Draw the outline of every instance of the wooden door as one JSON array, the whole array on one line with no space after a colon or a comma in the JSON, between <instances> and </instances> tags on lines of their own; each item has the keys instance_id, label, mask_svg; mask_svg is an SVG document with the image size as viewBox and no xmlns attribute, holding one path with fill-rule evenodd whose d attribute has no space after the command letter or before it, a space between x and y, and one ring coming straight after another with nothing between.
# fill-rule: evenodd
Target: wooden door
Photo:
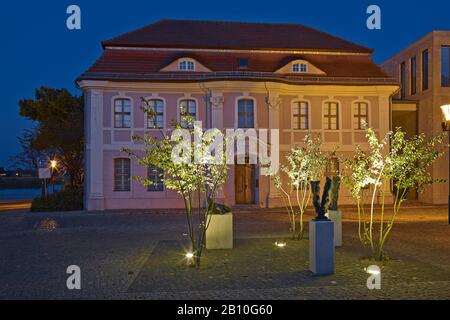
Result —
<instances>
[{"instance_id":1,"label":"wooden door","mask_svg":"<svg viewBox=\"0 0 450 320\"><path fill-rule=\"evenodd\" d=\"M254 165L248 164L244 164L240 165L235 165L235 198L236 204L250 204L254 203Z\"/></svg>"}]
</instances>

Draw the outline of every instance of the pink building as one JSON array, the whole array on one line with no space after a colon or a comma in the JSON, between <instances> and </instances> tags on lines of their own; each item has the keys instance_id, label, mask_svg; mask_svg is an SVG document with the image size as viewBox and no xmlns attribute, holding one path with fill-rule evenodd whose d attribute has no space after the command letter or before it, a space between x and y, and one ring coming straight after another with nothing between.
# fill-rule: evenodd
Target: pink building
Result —
<instances>
[{"instance_id":1,"label":"pink building","mask_svg":"<svg viewBox=\"0 0 450 320\"><path fill-rule=\"evenodd\" d=\"M134 134L150 133L156 130L170 130L171 120L179 118L178 107L182 104L188 107L193 116L202 121L206 127L223 128L257 128L279 129L280 161L284 160L285 154L309 132L323 136L325 151L337 149L340 154L352 154L356 145L366 146L362 124L364 120L382 136L390 130L391 96L400 89L396 80L388 76L372 61L371 54L373 50L302 25L197 21L162 20L148 26L103 42L104 54L78 80L79 87L84 91L86 99L86 209L92 210L135 208L169 208L184 207L176 193L165 189L163 182L149 189L129 179L134 175L147 175L147 169L136 164L119 150L124 146L138 150L142 147L131 140ZM243 164L233 166L221 196L227 205L245 204L264 207L272 207L281 205L280 195L267 177L260 175L258 165ZM157 111L156 118L149 120L142 110L141 98L147 98ZM341 203L350 202L350 197L346 190L342 190Z\"/></svg>"}]
</instances>

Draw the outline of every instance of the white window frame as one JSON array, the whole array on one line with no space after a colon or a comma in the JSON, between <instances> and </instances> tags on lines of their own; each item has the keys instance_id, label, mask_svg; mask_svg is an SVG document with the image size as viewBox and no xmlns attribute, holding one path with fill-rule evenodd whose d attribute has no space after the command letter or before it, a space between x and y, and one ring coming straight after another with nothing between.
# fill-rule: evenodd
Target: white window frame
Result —
<instances>
[{"instance_id":1,"label":"white window frame","mask_svg":"<svg viewBox=\"0 0 450 320\"><path fill-rule=\"evenodd\" d=\"M180 109L182 101L189 100L191 100L195 102L195 115L196 113L195 121L200 121L199 112L199 106L198 99L195 98L190 96L184 96L186 97L179 98L177 101L177 118L179 122L179 123L183 124L183 122L181 118L181 114Z\"/></svg>"},{"instance_id":2,"label":"white window frame","mask_svg":"<svg viewBox=\"0 0 450 320\"><path fill-rule=\"evenodd\" d=\"M180 59L178 63L178 70L181 71L195 71L196 67L195 65L195 61L191 59Z\"/></svg>"},{"instance_id":3,"label":"white window frame","mask_svg":"<svg viewBox=\"0 0 450 320\"><path fill-rule=\"evenodd\" d=\"M297 99L292 101L291 106L291 124L292 130L299 131L305 131L310 130L311 126L311 105L310 101L303 99ZM295 121L296 119L294 111L295 107L301 103L306 103L307 107L307 128L297 128L297 127L299 123Z\"/></svg>"},{"instance_id":4,"label":"white window frame","mask_svg":"<svg viewBox=\"0 0 450 320\"><path fill-rule=\"evenodd\" d=\"M111 109L110 118L111 120L110 127L107 128L117 131L123 130L126 131L134 128L134 101L133 97L129 96L124 93L118 93L118 94L112 97L111 98ZM116 127L115 124L115 100L117 100L118 99L126 99L130 100L131 106L131 124L130 128L124 127Z\"/></svg>"},{"instance_id":5,"label":"white window frame","mask_svg":"<svg viewBox=\"0 0 450 320\"><path fill-rule=\"evenodd\" d=\"M257 124L256 111L257 108L256 103L256 99L253 98L249 96L242 96L237 98L236 97L236 101L235 112L236 110L235 117L235 128L240 129L252 129L257 128ZM253 103L253 127L247 128L243 128L239 127L239 101L241 101L242 100L251 100Z\"/></svg>"},{"instance_id":6,"label":"white window frame","mask_svg":"<svg viewBox=\"0 0 450 320\"><path fill-rule=\"evenodd\" d=\"M341 126L340 120L341 116L341 104L339 101L333 100L327 100L322 102L322 129L326 131L336 131L340 130ZM336 128L331 128L331 130L328 126L324 126L326 116L325 115L325 108L328 104L329 103L333 103L337 104L336 111ZM329 119L327 123L329 124Z\"/></svg>"},{"instance_id":7,"label":"white window frame","mask_svg":"<svg viewBox=\"0 0 450 320\"><path fill-rule=\"evenodd\" d=\"M308 65L306 63L302 63L298 62L299 63L293 63L292 66L292 72L295 73L307 73L308 71Z\"/></svg>"},{"instance_id":8,"label":"white window frame","mask_svg":"<svg viewBox=\"0 0 450 320\"><path fill-rule=\"evenodd\" d=\"M152 96L144 98L148 102L149 102L153 100L161 100L163 104L163 127L161 128L154 128L149 127L149 123L148 120L149 116L147 112L144 112L144 125L146 130L162 130L166 129L166 101L164 98L157 96ZM147 104L143 103L145 107Z\"/></svg>"},{"instance_id":9,"label":"white window frame","mask_svg":"<svg viewBox=\"0 0 450 320\"><path fill-rule=\"evenodd\" d=\"M113 158L113 192L131 192L132 188L132 178L131 180L132 174L132 161L130 158L124 157L115 157L117 158ZM118 160L128 160L129 162L130 169L129 174L129 190L116 190L116 174L115 169L116 161ZM122 185L124 185L125 181L122 181Z\"/></svg>"},{"instance_id":10,"label":"white window frame","mask_svg":"<svg viewBox=\"0 0 450 320\"><path fill-rule=\"evenodd\" d=\"M356 104L365 103L367 106L367 116L366 114L367 125L370 126L370 115L371 105L369 101L363 100L357 100L352 102L352 126L353 130L358 131L364 131L364 129L360 129L356 126L355 125L355 119L356 115L355 110L355 106Z\"/></svg>"}]
</instances>

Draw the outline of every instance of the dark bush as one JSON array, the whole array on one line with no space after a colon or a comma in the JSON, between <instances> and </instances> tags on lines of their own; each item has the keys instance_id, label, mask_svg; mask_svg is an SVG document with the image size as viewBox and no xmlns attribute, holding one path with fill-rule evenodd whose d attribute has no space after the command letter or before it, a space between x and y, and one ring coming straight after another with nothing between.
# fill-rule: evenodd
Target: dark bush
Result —
<instances>
[{"instance_id":1,"label":"dark bush","mask_svg":"<svg viewBox=\"0 0 450 320\"><path fill-rule=\"evenodd\" d=\"M83 210L83 192L82 188L72 188L68 187L63 190L53 194L49 194L47 197L43 197L35 198L32 203L31 207L31 211L66 211Z\"/></svg>"}]
</instances>

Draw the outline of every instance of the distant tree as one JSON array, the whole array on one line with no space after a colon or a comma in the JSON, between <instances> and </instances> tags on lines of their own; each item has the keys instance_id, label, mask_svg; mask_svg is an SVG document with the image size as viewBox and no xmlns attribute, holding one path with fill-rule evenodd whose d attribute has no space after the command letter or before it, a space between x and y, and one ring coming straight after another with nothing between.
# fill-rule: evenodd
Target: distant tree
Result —
<instances>
[{"instance_id":1,"label":"distant tree","mask_svg":"<svg viewBox=\"0 0 450 320\"><path fill-rule=\"evenodd\" d=\"M81 185L83 181L84 133L84 105L82 96L73 95L66 89L57 89L42 87L35 91L35 99L24 99L19 102L20 110L20 115L29 119L35 123L34 129L25 133L19 140L23 149L21 156L26 161L33 159L36 152L46 154L50 154L56 156L61 166L70 178L72 186Z\"/></svg>"},{"instance_id":2,"label":"distant tree","mask_svg":"<svg viewBox=\"0 0 450 320\"><path fill-rule=\"evenodd\" d=\"M36 129L25 129L21 137L18 137L19 142L21 149L20 153L16 155L9 158L10 167L18 168L26 170L36 170L39 157L42 153L38 150L34 149L32 145L33 138L35 137Z\"/></svg>"}]
</instances>

